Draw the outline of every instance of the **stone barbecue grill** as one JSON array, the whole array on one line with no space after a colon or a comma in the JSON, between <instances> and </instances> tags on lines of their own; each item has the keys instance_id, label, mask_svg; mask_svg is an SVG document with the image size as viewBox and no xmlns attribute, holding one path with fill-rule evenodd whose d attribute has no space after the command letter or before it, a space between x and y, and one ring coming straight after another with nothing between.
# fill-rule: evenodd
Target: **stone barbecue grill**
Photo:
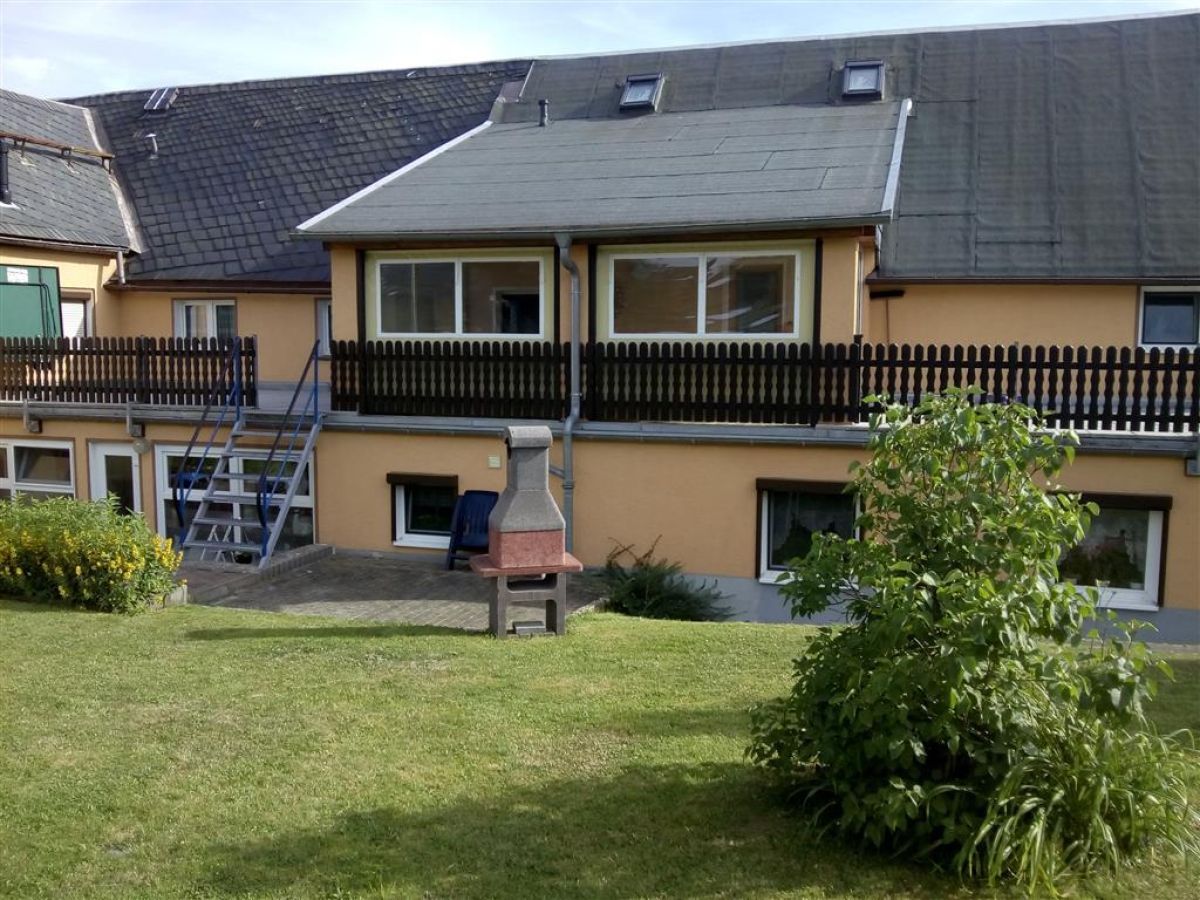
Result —
<instances>
[{"instance_id":1,"label":"stone barbecue grill","mask_svg":"<svg viewBox=\"0 0 1200 900\"><path fill-rule=\"evenodd\" d=\"M551 432L546 426L509 426L505 432L508 455L507 484L489 518L489 549L486 555L473 557L470 562L472 569L482 576L496 579L496 592L489 609L489 630L499 638L508 634L507 610L510 600L544 601L546 605L545 630L558 635L565 633L566 592L567 573L582 571L582 564L565 550L565 521L549 489L549 452L552 442Z\"/></svg>"}]
</instances>

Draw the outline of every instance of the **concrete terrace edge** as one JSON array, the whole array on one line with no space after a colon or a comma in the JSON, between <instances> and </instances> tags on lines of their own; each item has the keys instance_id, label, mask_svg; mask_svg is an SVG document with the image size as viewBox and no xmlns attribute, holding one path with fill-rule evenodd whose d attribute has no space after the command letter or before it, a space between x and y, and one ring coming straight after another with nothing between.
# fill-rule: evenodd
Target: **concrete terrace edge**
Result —
<instances>
[{"instance_id":1,"label":"concrete terrace edge","mask_svg":"<svg viewBox=\"0 0 1200 900\"><path fill-rule=\"evenodd\" d=\"M799 426L795 425L740 425L644 422L638 423L582 422L573 433L580 440L642 441L688 443L719 443L864 447L869 437L866 425ZM368 416L344 412L329 412L324 414L324 429L331 431L375 433L503 436L505 428L514 424L547 426L554 435L562 435L561 420L526 420L483 418ZM1143 455L1186 458L1197 454L1200 436L1193 434L1086 432L1079 432L1081 452ZM195 407L180 407L31 403L27 409L33 418L118 421L126 418L127 413L136 421L187 424L194 422L200 412ZM22 418L26 407L20 402L4 401L0 403L0 417ZM247 411L263 422L271 421L272 411L251 409Z\"/></svg>"}]
</instances>

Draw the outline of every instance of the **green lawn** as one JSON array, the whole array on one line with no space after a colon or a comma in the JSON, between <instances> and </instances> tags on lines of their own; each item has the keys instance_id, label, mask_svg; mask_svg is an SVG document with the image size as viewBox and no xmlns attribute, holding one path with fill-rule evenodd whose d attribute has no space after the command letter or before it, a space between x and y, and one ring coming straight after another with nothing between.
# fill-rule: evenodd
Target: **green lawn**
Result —
<instances>
[{"instance_id":1,"label":"green lawn","mask_svg":"<svg viewBox=\"0 0 1200 900\"><path fill-rule=\"evenodd\" d=\"M22 897L643 897L937 897L974 895L953 879L818 840L780 805L743 757L750 703L782 692L803 631L780 626L662 623L591 614L572 619L568 638L499 642L452 632L190 607L125 618L0 602L0 894ZM1164 864L1075 888L1082 895L1190 897L1198 872ZM1179 679L1160 704L1170 726L1200 726L1200 657L1176 662Z\"/></svg>"}]
</instances>

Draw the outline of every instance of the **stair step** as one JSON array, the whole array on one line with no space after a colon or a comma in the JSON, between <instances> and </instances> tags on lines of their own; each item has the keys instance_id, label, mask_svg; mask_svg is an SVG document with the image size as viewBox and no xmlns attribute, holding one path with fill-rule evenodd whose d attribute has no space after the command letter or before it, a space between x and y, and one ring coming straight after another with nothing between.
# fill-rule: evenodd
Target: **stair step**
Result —
<instances>
[{"instance_id":1,"label":"stair step","mask_svg":"<svg viewBox=\"0 0 1200 900\"><path fill-rule=\"evenodd\" d=\"M232 434L236 437L257 437L274 439L279 434L278 429L274 430L267 430L238 427L233 430Z\"/></svg>"},{"instance_id":2,"label":"stair step","mask_svg":"<svg viewBox=\"0 0 1200 900\"><path fill-rule=\"evenodd\" d=\"M261 556L261 548L259 544L216 541L190 540L183 543L184 549L193 549L215 551L242 552Z\"/></svg>"},{"instance_id":3,"label":"stair step","mask_svg":"<svg viewBox=\"0 0 1200 900\"><path fill-rule=\"evenodd\" d=\"M206 515L202 516L198 515L191 520L198 525L225 527L236 527L260 529L264 527L256 517L247 518L230 516ZM266 527L271 527L272 519Z\"/></svg>"},{"instance_id":4,"label":"stair step","mask_svg":"<svg viewBox=\"0 0 1200 900\"><path fill-rule=\"evenodd\" d=\"M231 448L223 454L228 457L247 458L261 458L263 450L271 449L264 445L263 446L237 447Z\"/></svg>"},{"instance_id":5,"label":"stair step","mask_svg":"<svg viewBox=\"0 0 1200 900\"><path fill-rule=\"evenodd\" d=\"M221 472L212 474L211 479L215 481L234 482L258 481L262 473L237 473ZM266 476L268 481L277 481L283 484L288 483L293 476L282 474L269 474Z\"/></svg>"},{"instance_id":6,"label":"stair step","mask_svg":"<svg viewBox=\"0 0 1200 900\"><path fill-rule=\"evenodd\" d=\"M256 504L258 499L256 494L227 492L221 491L214 491L201 498L205 501L212 503L225 503ZM265 497L266 501L270 504L276 505L281 504L287 499L285 494L272 494Z\"/></svg>"}]
</instances>

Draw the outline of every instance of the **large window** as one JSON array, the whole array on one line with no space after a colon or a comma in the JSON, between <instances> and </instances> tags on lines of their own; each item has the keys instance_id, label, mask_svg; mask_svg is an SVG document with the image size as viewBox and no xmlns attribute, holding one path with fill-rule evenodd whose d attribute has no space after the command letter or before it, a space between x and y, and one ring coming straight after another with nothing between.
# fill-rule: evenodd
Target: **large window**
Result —
<instances>
[{"instance_id":1,"label":"large window","mask_svg":"<svg viewBox=\"0 0 1200 900\"><path fill-rule=\"evenodd\" d=\"M1060 578L1078 585L1098 588L1100 605L1134 609L1156 609L1160 603L1159 586L1165 547L1164 543L1165 525L1170 499L1100 495L1092 497L1085 498L1095 500L1100 507L1100 513L1092 521L1084 540L1064 554L1059 565Z\"/></svg>"},{"instance_id":2,"label":"large window","mask_svg":"<svg viewBox=\"0 0 1200 900\"><path fill-rule=\"evenodd\" d=\"M760 522L759 571L761 580L773 584L792 560L804 557L812 546L813 536L818 533L830 533L848 538L854 535L856 515L855 496L843 492L843 485L832 483L789 482L764 479L758 482L760 498Z\"/></svg>"},{"instance_id":3,"label":"large window","mask_svg":"<svg viewBox=\"0 0 1200 900\"><path fill-rule=\"evenodd\" d=\"M173 486L176 474L180 471L186 448L178 446L158 446L156 450L156 485L159 533L165 536L178 536L180 523L174 501ZM310 463L303 471L277 546L280 551L313 544L315 535L315 502ZM199 461L195 456L188 461L187 472L199 474L190 475L184 498L189 522L197 511L208 483L208 476L216 469L217 457L211 454L198 466ZM210 504L210 513L215 517L227 517L256 520L258 513L254 503ZM255 475L263 472L267 451L249 457L240 457L230 460L230 472ZM238 527L232 536L235 540L257 539L261 533L255 528L248 537ZM257 480L235 483L238 488L244 487L248 495L257 491ZM296 467L294 463L287 463L281 474L293 475ZM276 491L281 494L286 493L288 485L280 483ZM279 469L272 463L272 472Z\"/></svg>"},{"instance_id":4,"label":"large window","mask_svg":"<svg viewBox=\"0 0 1200 900\"><path fill-rule=\"evenodd\" d=\"M396 546L439 549L446 549L449 545L451 520L458 496L457 477L398 473L389 473L388 480L393 492L393 542Z\"/></svg>"},{"instance_id":5,"label":"large window","mask_svg":"<svg viewBox=\"0 0 1200 900\"><path fill-rule=\"evenodd\" d=\"M1140 329L1140 343L1149 346L1193 347L1200 343L1200 289L1158 288L1144 289L1142 297Z\"/></svg>"},{"instance_id":6,"label":"large window","mask_svg":"<svg viewBox=\"0 0 1200 900\"><path fill-rule=\"evenodd\" d=\"M799 310L799 254L792 252L768 251L720 251L692 253L613 253L609 258L610 309L609 333L615 337L710 336L798 336Z\"/></svg>"},{"instance_id":7,"label":"large window","mask_svg":"<svg viewBox=\"0 0 1200 900\"><path fill-rule=\"evenodd\" d=\"M379 261L377 272L377 321L380 337L469 335L540 338L544 333L543 308L543 261L539 258L520 259L476 259Z\"/></svg>"},{"instance_id":8,"label":"large window","mask_svg":"<svg viewBox=\"0 0 1200 900\"><path fill-rule=\"evenodd\" d=\"M176 300L174 310L174 329L176 338L217 338L221 340L231 339L237 335L236 306L234 300Z\"/></svg>"},{"instance_id":9,"label":"large window","mask_svg":"<svg viewBox=\"0 0 1200 900\"><path fill-rule=\"evenodd\" d=\"M0 441L0 499L7 499L15 495L35 500L58 496L74 496L74 472L72 444L68 442L30 441Z\"/></svg>"}]
</instances>

